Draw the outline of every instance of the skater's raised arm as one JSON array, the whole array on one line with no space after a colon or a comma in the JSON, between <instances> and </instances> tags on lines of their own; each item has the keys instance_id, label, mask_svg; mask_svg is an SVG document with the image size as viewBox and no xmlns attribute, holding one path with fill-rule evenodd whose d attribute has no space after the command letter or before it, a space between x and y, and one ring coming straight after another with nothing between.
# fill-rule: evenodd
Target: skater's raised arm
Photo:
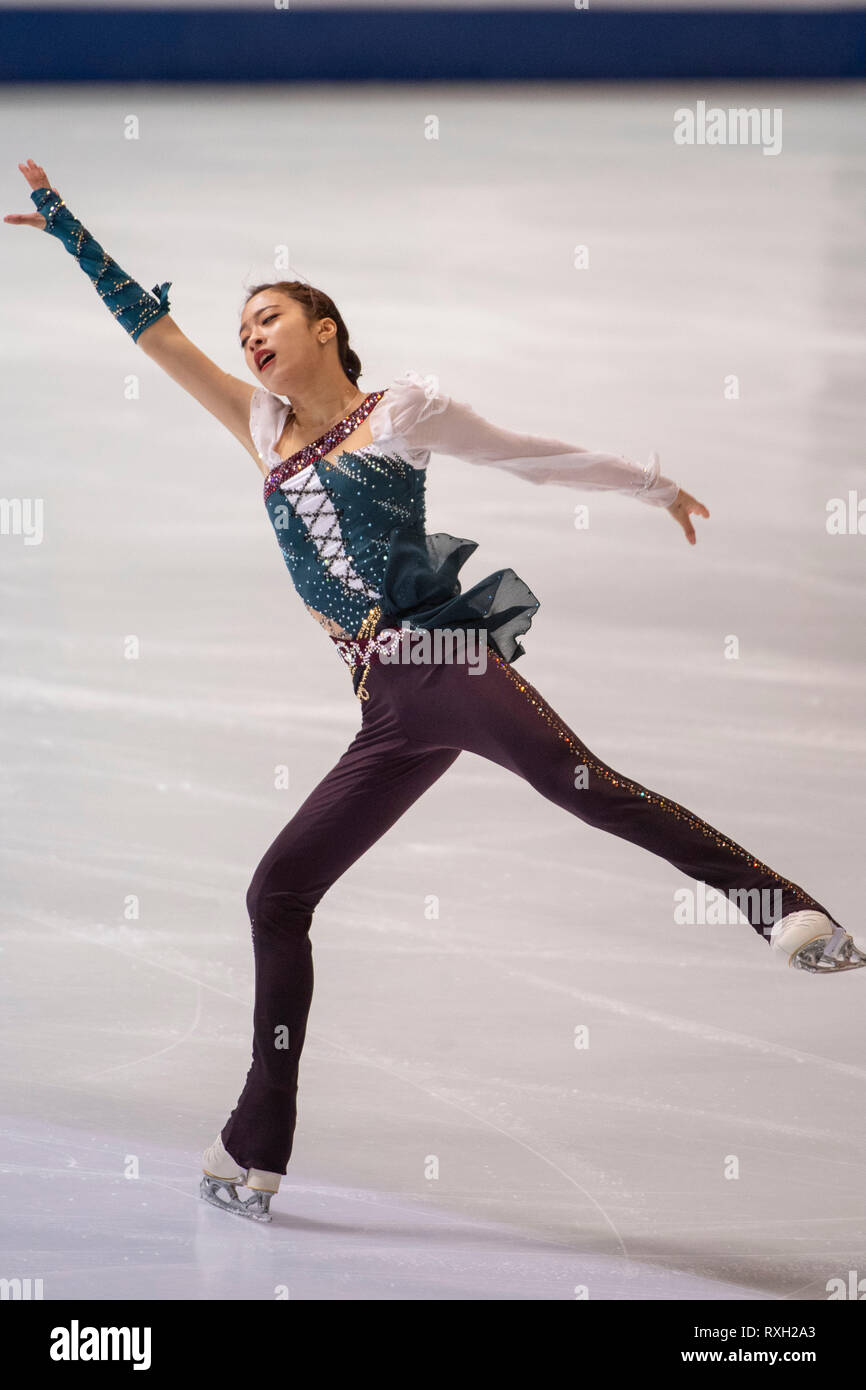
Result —
<instances>
[{"instance_id":1,"label":"skater's raised arm","mask_svg":"<svg viewBox=\"0 0 866 1390\"><path fill-rule=\"evenodd\" d=\"M682 526L690 543L694 543L694 532L688 517L691 511L709 517L707 509L660 472L656 454L644 468L620 456L593 452L560 440L506 430L479 416L470 405L454 400L440 391L436 376L408 372L397 378L370 417L374 438L380 443L399 438L412 450L417 450L422 467L427 451L437 451L468 461L501 468L535 484L559 484L583 489L620 491L652 506L665 507Z\"/></svg>"},{"instance_id":2,"label":"skater's raised arm","mask_svg":"<svg viewBox=\"0 0 866 1390\"><path fill-rule=\"evenodd\" d=\"M166 315L144 330L139 340L141 349L235 436L254 460L260 472L264 472L250 433L250 403L256 387L222 370L185 335L171 317Z\"/></svg>"},{"instance_id":3,"label":"skater's raised arm","mask_svg":"<svg viewBox=\"0 0 866 1390\"><path fill-rule=\"evenodd\" d=\"M8 224L30 226L56 236L84 269L107 308L143 351L226 427L250 454L261 472L262 466L249 430L250 400L256 387L223 371L185 336L169 313L168 291L172 282L166 282L147 292L112 260L88 230L75 218L56 189L49 183L45 170L31 159L18 166L28 183L37 212L30 214L9 214L4 219Z\"/></svg>"}]
</instances>

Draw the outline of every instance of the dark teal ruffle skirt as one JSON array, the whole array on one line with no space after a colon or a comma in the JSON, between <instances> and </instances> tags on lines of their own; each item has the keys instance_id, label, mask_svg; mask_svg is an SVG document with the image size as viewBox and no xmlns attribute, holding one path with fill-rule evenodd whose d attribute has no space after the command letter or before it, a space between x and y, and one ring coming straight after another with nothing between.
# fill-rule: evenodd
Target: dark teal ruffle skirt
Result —
<instances>
[{"instance_id":1,"label":"dark teal ruffle skirt","mask_svg":"<svg viewBox=\"0 0 866 1390\"><path fill-rule=\"evenodd\" d=\"M500 569L462 593L459 572L479 543L445 533L423 534L410 528L398 528L392 535L380 602L382 617L377 628L398 627L404 619L414 627L429 629L484 629L487 642L509 664L525 654L517 638L528 630L541 603L524 582L511 568Z\"/></svg>"}]
</instances>

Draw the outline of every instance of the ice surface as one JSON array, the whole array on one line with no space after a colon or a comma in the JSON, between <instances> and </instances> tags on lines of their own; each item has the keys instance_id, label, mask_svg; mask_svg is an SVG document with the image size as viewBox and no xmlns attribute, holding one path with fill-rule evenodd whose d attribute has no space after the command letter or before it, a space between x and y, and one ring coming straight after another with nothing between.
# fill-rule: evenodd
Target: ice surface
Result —
<instances>
[{"instance_id":1,"label":"ice surface","mask_svg":"<svg viewBox=\"0 0 866 1390\"><path fill-rule=\"evenodd\" d=\"M361 718L345 668L293 592L261 503L261 480L243 449L126 338L59 243L3 224L3 495L44 499L44 541L0 536L3 727L3 1145L4 1276L44 1277L45 1297L270 1298L279 1284L300 1298L570 1298L584 1284L592 1298L826 1298L827 1280L865 1271L862 974L830 982L779 969L748 926L681 926L673 920L673 892L693 885L663 861L574 821L507 772L468 753L324 899L313 927L316 990L302 1065L296 1148L269 1228L250 1227L198 1201L199 1158L232 1109L250 1058L252 953L243 895L260 854L350 740ZM650 87L173 89L118 87L7 90L2 100L3 212L32 207L15 164L32 154L107 251L146 286L169 278L176 321L223 368L246 375L235 341L244 284L273 277L274 248L288 244L292 271L329 290L346 318L371 391L407 367L438 373L443 389L503 425L648 459L710 507L693 549L667 514L625 498L540 487L442 457L430 465L429 528L479 540L465 582L511 564L543 601L519 667L604 761L692 809L812 893L863 939L864 536L827 534L826 504L863 484L864 139L860 88L731 87L716 83ZM673 109L699 100L784 109L784 149L675 147ZM577 245L589 246L590 269L573 268ZM573 525L579 503L590 506L589 530Z\"/></svg>"}]
</instances>

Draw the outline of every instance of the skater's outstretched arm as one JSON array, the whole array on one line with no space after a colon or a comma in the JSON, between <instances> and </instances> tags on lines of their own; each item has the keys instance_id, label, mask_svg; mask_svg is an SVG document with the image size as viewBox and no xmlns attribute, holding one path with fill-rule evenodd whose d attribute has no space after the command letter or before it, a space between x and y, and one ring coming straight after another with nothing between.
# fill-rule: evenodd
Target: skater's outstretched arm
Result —
<instances>
[{"instance_id":1,"label":"skater's outstretched arm","mask_svg":"<svg viewBox=\"0 0 866 1390\"><path fill-rule=\"evenodd\" d=\"M560 440L506 430L479 416L470 405L457 401L441 392L436 376L408 372L397 378L369 417L375 440L384 444L389 439L400 439L412 450L417 450L419 466L423 466L428 451L437 451L472 462L504 469L534 484L560 484L583 489L620 491L653 506L665 507L683 528L688 542L695 544L695 533L689 518L690 512L709 517L706 507L668 478L660 474L657 456L653 455L645 468L620 456L593 452Z\"/></svg>"},{"instance_id":2,"label":"skater's outstretched arm","mask_svg":"<svg viewBox=\"0 0 866 1390\"><path fill-rule=\"evenodd\" d=\"M35 213L5 215L4 222L44 230L62 241L94 284L101 299L142 350L232 433L254 460L259 471L264 471L249 430L250 400L256 387L222 370L186 337L169 313L168 291L171 281L154 287L153 292L147 292L117 265L67 207L56 189L49 183L45 170L31 159L17 165L32 190L31 197L37 209Z\"/></svg>"}]
</instances>

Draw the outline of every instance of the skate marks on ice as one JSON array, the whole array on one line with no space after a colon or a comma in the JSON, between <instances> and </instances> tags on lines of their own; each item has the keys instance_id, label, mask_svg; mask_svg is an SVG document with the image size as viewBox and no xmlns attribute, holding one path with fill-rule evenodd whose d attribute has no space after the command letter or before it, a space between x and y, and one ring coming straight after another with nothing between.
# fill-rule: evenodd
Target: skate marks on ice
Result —
<instances>
[{"instance_id":1,"label":"skate marks on ice","mask_svg":"<svg viewBox=\"0 0 866 1390\"><path fill-rule=\"evenodd\" d=\"M335 1038L319 1030L310 1028L309 1042L320 1051L329 1049L341 1052L353 1066L371 1066L397 1080L400 1085L411 1084L437 1103L461 1111L479 1125L493 1129L510 1143L520 1146L532 1158L552 1168L564 1183L578 1190L612 1236L623 1258L628 1259L626 1246L614 1222L597 1198L554 1161L513 1133L509 1133L479 1113L476 1107L470 1107L449 1096L445 1089L408 1077L405 1066L392 1065L385 1057L363 1058L356 1047L346 1048ZM48 926L81 944L104 949L107 945L113 952L164 975L172 976L194 987L193 1017L180 1033L160 1048L84 1073L76 1072L75 1083L90 1082L108 1075L147 1064L179 1048L192 1038L202 1018L202 991L213 988L208 982L164 962L148 958L137 949L131 950L113 940L109 940L97 929L85 929L63 921L56 915L29 913L29 918L44 928ZM216 992L238 1004L245 1002L221 989Z\"/></svg>"},{"instance_id":2,"label":"skate marks on ice","mask_svg":"<svg viewBox=\"0 0 866 1390\"><path fill-rule=\"evenodd\" d=\"M198 1153L140 1145L138 1178L124 1177L124 1147L113 1137L6 1117L2 1122L3 1246L10 1275L42 1279L44 1299L262 1299L574 1300L578 1289L586 1286L590 1299L767 1299L764 1293L611 1255L582 1253L555 1241L524 1236L502 1223L468 1219L411 1197L323 1183L294 1171L272 1203L273 1221L267 1225L233 1221L200 1200L197 1185Z\"/></svg>"},{"instance_id":3,"label":"skate marks on ice","mask_svg":"<svg viewBox=\"0 0 866 1390\"><path fill-rule=\"evenodd\" d=\"M186 728L203 727L217 733L244 731L252 727L273 724L286 718L286 700L275 696L220 698L211 691L196 692L187 681L184 694L141 693L38 677L3 673L0 677L0 696L6 705L20 708L26 712L50 710L56 716L93 715L131 720L138 724L149 722L159 728L170 725ZM304 718L305 738L312 742L332 744L336 730L352 736L358 723L354 707L346 700L329 702L326 697L306 702L293 690L292 695L293 716L297 719ZM63 747L70 745L64 730Z\"/></svg>"},{"instance_id":4,"label":"skate marks on ice","mask_svg":"<svg viewBox=\"0 0 866 1390\"><path fill-rule=\"evenodd\" d=\"M459 1125L453 1123L452 1161L460 1157L465 1186L448 1191L449 1204L463 1213L483 1210L521 1230L562 1246L608 1252L612 1233L629 1269L650 1267L739 1289L735 1297L826 1299L828 1278L856 1262L862 1228L861 1165L835 1129L779 1122L771 1115L743 1115L732 1095L730 1112L715 1107L696 1089L695 1104L668 1104L646 1093L639 1076L636 1096L628 1093L631 1077L624 1075L602 1092L548 1078L531 1081L515 1079L512 1058L499 1059L508 1074L494 1073L481 1057L476 1071L454 1066L414 1065L403 1057L357 1046L354 1040L342 1047L351 1075L338 1107L362 1087L358 1067L390 1074L403 1090L408 1086L471 1118L471 1130L489 1130L489 1138L473 1137L472 1150L485 1153L490 1166L466 1165ZM718 1159L733 1137L749 1167L745 1200L719 1199ZM789 1172L793 1141L805 1155L814 1146L813 1162L823 1164L836 1193L831 1207L810 1202L815 1192L810 1176ZM380 1114L382 1151L395 1149L394 1127ZM668 1149L679 1132L684 1152L672 1163ZM413 1108L405 1100L396 1107L409 1126ZM622 1296L643 1299L647 1294L631 1289ZM315 1043L310 1060L320 1060ZM773 1172L775 1189L766 1188ZM493 1133L506 1142L496 1146Z\"/></svg>"},{"instance_id":5,"label":"skate marks on ice","mask_svg":"<svg viewBox=\"0 0 866 1390\"><path fill-rule=\"evenodd\" d=\"M650 1222L650 1214L664 1194L655 1192L642 1214L640 1188L652 1180L611 1148L609 1137L602 1143L579 1139L584 1126L609 1136L609 1119L635 1108L621 1083L602 1093L591 1093L580 1086L579 1128L574 1139L551 1118L565 1106L574 1107L573 1093L556 1084L529 1086L516 1080L511 1069L506 1077L487 1073L469 1074L450 1059L441 1066L419 1065L403 1053L396 1057L368 1045L359 1048L356 1035L350 1045L339 1041L340 1029L320 1026L309 1031L308 1064L321 1064L332 1079L325 1089L334 1090L332 1061L336 1051L355 1078L350 1089L357 1090L358 1069L383 1073L395 1084L397 1097L408 1085L433 1101L433 1114L441 1106L470 1118L472 1131L488 1130L505 1140L504 1148L520 1152L504 1162L509 1174L510 1191L500 1191L492 1213L500 1220L496 1228L508 1231L505 1249L535 1236L573 1262L575 1247L593 1247L592 1260L609 1257L596 1254L597 1249L617 1251L626 1270L634 1265L628 1254L640 1253L640 1265L657 1270L678 1265L699 1270L693 1276L682 1272L678 1278L704 1278L719 1274L740 1279L744 1288L764 1281L756 1269L731 1261L731 1248L721 1251L734 1226L744 1234L750 1229L775 1250L775 1257L788 1260L793 1251L814 1259L816 1252L805 1247L826 1235L834 1245L846 1236L839 1217L829 1213L822 1218L801 1209L798 1215L775 1219L768 1211L759 1216L757 1207L748 1207L721 1223L717 1207L687 1221L688 1207L674 1206L660 1221ZM776 1044L769 1039L738 1033L610 996L566 985L518 967L525 948L507 948L438 941L437 953L477 959L480 966L524 987L555 991L606 1012L650 1024L650 1031L682 1033L697 1043L709 1044L711 1051L741 1049L862 1077L864 1072L853 1065ZM167 1030L165 1017L155 1038L168 1033L169 1041L155 1049L76 1075L75 1084L117 1071L126 1074L192 1041L201 1015L202 994L206 991L248 1010L246 991L235 993L203 977L201 970L179 968L177 952L172 963L150 958L150 953L105 938L104 934L49 914L30 914L43 930L49 926L80 948L106 950L139 966L152 967L162 979L175 977L180 986L174 1025ZM766 1141L779 1138L779 1125L771 1119L738 1114L733 1099L729 1114L714 1113L712 1107L670 1107L660 1098L644 1106L644 1131L666 1113L669 1121L677 1115L698 1125L707 1142L722 1130L740 1134L740 1147L746 1147L742 1129L751 1130L750 1151L765 1157L771 1153ZM453 1211L469 1222L482 1203L489 1207L490 1192L460 1190L459 1184L447 1197ZM839 1147L825 1131L789 1124L783 1134L819 1142L825 1164ZM796 1297L793 1286L804 1286L810 1265L799 1262L785 1274L785 1297ZM394 1125L382 1137L383 1163L379 1171L386 1178L395 1157ZM579 945L570 950L535 949L534 965L549 956L552 964L582 953ZM410 943L390 941L390 953L425 952L431 944L420 938ZM685 1233L700 1236L701 1252L686 1249ZM192 1181L197 1195L197 1156L182 1178ZM449 1122L459 1147L461 1124L455 1115ZM514 1186L521 1188L519 1208L507 1200ZM647 1297L628 1286L618 1297ZM507 1102L515 1091L520 1092L516 1113ZM377 950L366 934L358 949ZM340 956L351 955L344 943L334 946ZM544 1167L556 1176L545 1189ZM487 1289L489 1280L481 1272L478 1289ZM858 1223L853 1214L844 1221L853 1231ZM275 1221L283 1204L282 1194L274 1206ZM311 1096L317 1093L313 1075L307 1084ZM520 1229L509 1229L501 1224L503 1216ZM643 1147L652 1148L651 1127ZM320 958L331 951L320 941ZM721 1247L712 1238L713 1230L720 1232ZM778 1148L778 1158L783 1161L788 1150ZM647 1258L647 1239L652 1241L652 1256ZM574 1234L566 1243L561 1234L570 1230ZM502 1123L503 1110L509 1111L507 1126ZM609 1181L611 1172L626 1182ZM326 1158L323 1171L335 1170ZM401 1182L402 1165L398 1165L397 1185ZM714 1286L721 1286L721 1280L710 1278ZM494 1162L501 1162L499 1145ZM554 1293L540 1297L573 1296ZM628 1237L628 1249L620 1231ZM364 1177L371 1182L369 1168Z\"/></svg>"},{"instance_id":6,"label":"skate marks on ice","mask_svg":"<svg viewBox=\"0 0 866 1390\"><path fill-rule=\"evenodd\" d=\"M854 1064L793 1048L765 1038L739 1033L710 1024L650 1009L630 1001L597 994L541 976L503 967L503 972L543 990L559 993L601 1010L651 1024L655 1027L686 1035L698 1040L757 1052L771 1057L775 1056L799 1063L810 1063L840 1075L848 1076L860 1081L866 1081L866 1066ZM498 964L490 959L488 964Z\"/></svg>"},{"instance_id":7,"label":"skate marks on ice","mask_svg":"<svg viewBox=\"0 0 866 1390\"><path fill-rule=\"evenodd\" d=\"M448 1272L455 1267L465 1275L465 1283L458 1283L456 1293L450 1292L451 1284L426 1284L425 1261L413 1248L404 1276L420 1281L417 1297L476 1297L483 1288L489 1297L574 1297L573 1292L561 1292L560 1285L567 1274L560 1275L559 1270L573 1271L576 1263L583 1272L573 1276L576 1283L586 1283L596 1290L596 1297L745 1297L736 1286L656 1265L629 1260L627 1248L606 1205L554 1159L516 1132L515 1124L507 1129L483 1113L484 1103L475 1087L461 1087L463 1099L454 1084L459 1078L448 1075L445 1084L437 1084L429 1077L429 1071L381 1054L342 1045L329 1031L320 1029L310 1031L309 1060L338 1051L355 1073L360 1066L384 1073L402 1090L408 1083L435 1103L468 1116L474 1129L480 1127L496 1132L510 1145L522 1150L528 1163L527 1172L532 1173L544 1165L555 1173L560 1197L568 1206L568 1224L574 1226L576 1211L580 1211L579 1228L568 1242L549 1233L564 1229L562 1221L548 1227L539 1237L544 1254L533 1253L530 1260L531 1268L513 1287L505 1283L498 1294L489 1292L494 1286L484 1260L468 1259L464 1237L455 1238L456 1244L437 1257L437 1269L443 1265ZM198 1154L185 1164L179 1156L156 1168L145 1184L143 1178L127 1179L122 1176L122 1162L128 1155L119 1153L119 1141L104 1137L101 1141L100 1156L107 1150L117 1155L117 1168L106 1170L104 1160L84 1163L64 1152L63 1163L52 1166L52 1141L39 1139L34 1142L39 1151L30 1167L12 1162L2 1169L9 1177L30 1174L32 1190L46 1193L44 1200L55 1203L61 1218L74 1206L77 1217L103 1204L103 1196L88 1196L83 1209L74 1193L59 1191L54 1175L59 1171L72 1174L77 1185L83 1176L101 1192L104 1186L114 1194L103 1209L109 1213L122 1208L126 1199L116 1195L130 1187L140 1195L132 1210L132 1229L140 1234L145 1231L149 1212L156 1220L155 1233L164 1230L157 1212L161 1201L159 1188L167 1188L174 1193L172 1210L181 1210L176 1201L198 1197ZM42 928L50 926L87 947L96 946L146 966L152 966L162 976L174 976L194 989L189 1003L193 1017L173 1040L163 1047L78 1077L78 1082L141 1065L176 1049L191 1038L200 1020L202 992L215 988L212 984L160 961L153 960L102 939L93 942L88 932L52 917L50 923L38 914ZM438 1222L455 1222L460 1231L468 1230L470 1247L479 1230L501 1235L498 1258L511 1258L535 1247L533 1237L525 1232L526 1219L533 1202L532 1188L523 1181L522 1212L514 1214L525 1229L521 1232L502 1223L479 1222L452 1212L447 1218L437 1213ZM140 1293L147 1297L172 1296L196 1297L221 1296L220 1292L208 1293L209 1279L200 1280L202 1269L188 1267L184 1278L189 1280L182 1294ZM401 1284L379 1277L375 1267L368 1297L400 1297ZM74 1259L68 1269L64 1262L77 1247L66 1243L58 1253L55 1278L77 1277L82 1273ZM326 1248L313 1252L319 1268L315 1287L326 1297L325 1284L331 1256ZM134 1297L136 1289L149 1288L155 1274L147 1258L141 1271L143 1286L131 1273L126 1297ZM339 1199L339 1210L360 1199L356 1193L347 1194L336 1184L322 1189L329 1201ZM584 1178L590 1176L596 1189L605 1191L604 1173L594 1171L593 1162L580 1157L580 1171ZM114 1283L101 1285L98 1274L91 1270L87 1276L93 1297L113 1296ZM611 1256L594 1251L590 1256L579 1254L580 1242L592 1247L605 1246L618 1252ZM39 1127L35 1118L29 1122L20 1118L12 1128L12 1148L15 1135L22 1137L22 1126ZM468 1193L451 1194L464 1211L474 1205ZM248 1001L229 994L224 988L215 990L220 996L248 1009ZM358 1265L358 1279L367 1279L364 1252L352 1257ZM286 1211L283 1192L274 1207L274 1221L279 1224L281 1211ZM22 1248L41 1249L40 1240L34 1235L32 1244L22 1241ZM386 1193L379 1193L375 1198L363 1197L380 1205L387 1203ZM78 1146L92 1153L92 1142L85 1135ZM83 1240L90 1240L88 1222L80 1222ZM149 1236L138 1255L146 1257L150 1242ZM403 1211L414 1210L409 1199L403 1198ZM141 1149L137 1137L124 1146ZM306 1201L299 1218L309 1221ZM211 1213L219 1223L226 1220L225 1214ZM566 1193L569 1187L576 1193L572 1203ZM590 1259L593 1274L586 1273L586 1259ZM342 1268L345 1263L345 1251L338 1252ZM341 1295L338 1291L335 1296L357 1297L357 1292ZM51 1174L51 1182L46 1189L44 1178ZM293 1179L286 1189L296 1190ZM308 1192L309 1184L303 1184L303 1195ZM40 1206L36 1204L37 1222Z\"/></svg>"}]
</instances>

